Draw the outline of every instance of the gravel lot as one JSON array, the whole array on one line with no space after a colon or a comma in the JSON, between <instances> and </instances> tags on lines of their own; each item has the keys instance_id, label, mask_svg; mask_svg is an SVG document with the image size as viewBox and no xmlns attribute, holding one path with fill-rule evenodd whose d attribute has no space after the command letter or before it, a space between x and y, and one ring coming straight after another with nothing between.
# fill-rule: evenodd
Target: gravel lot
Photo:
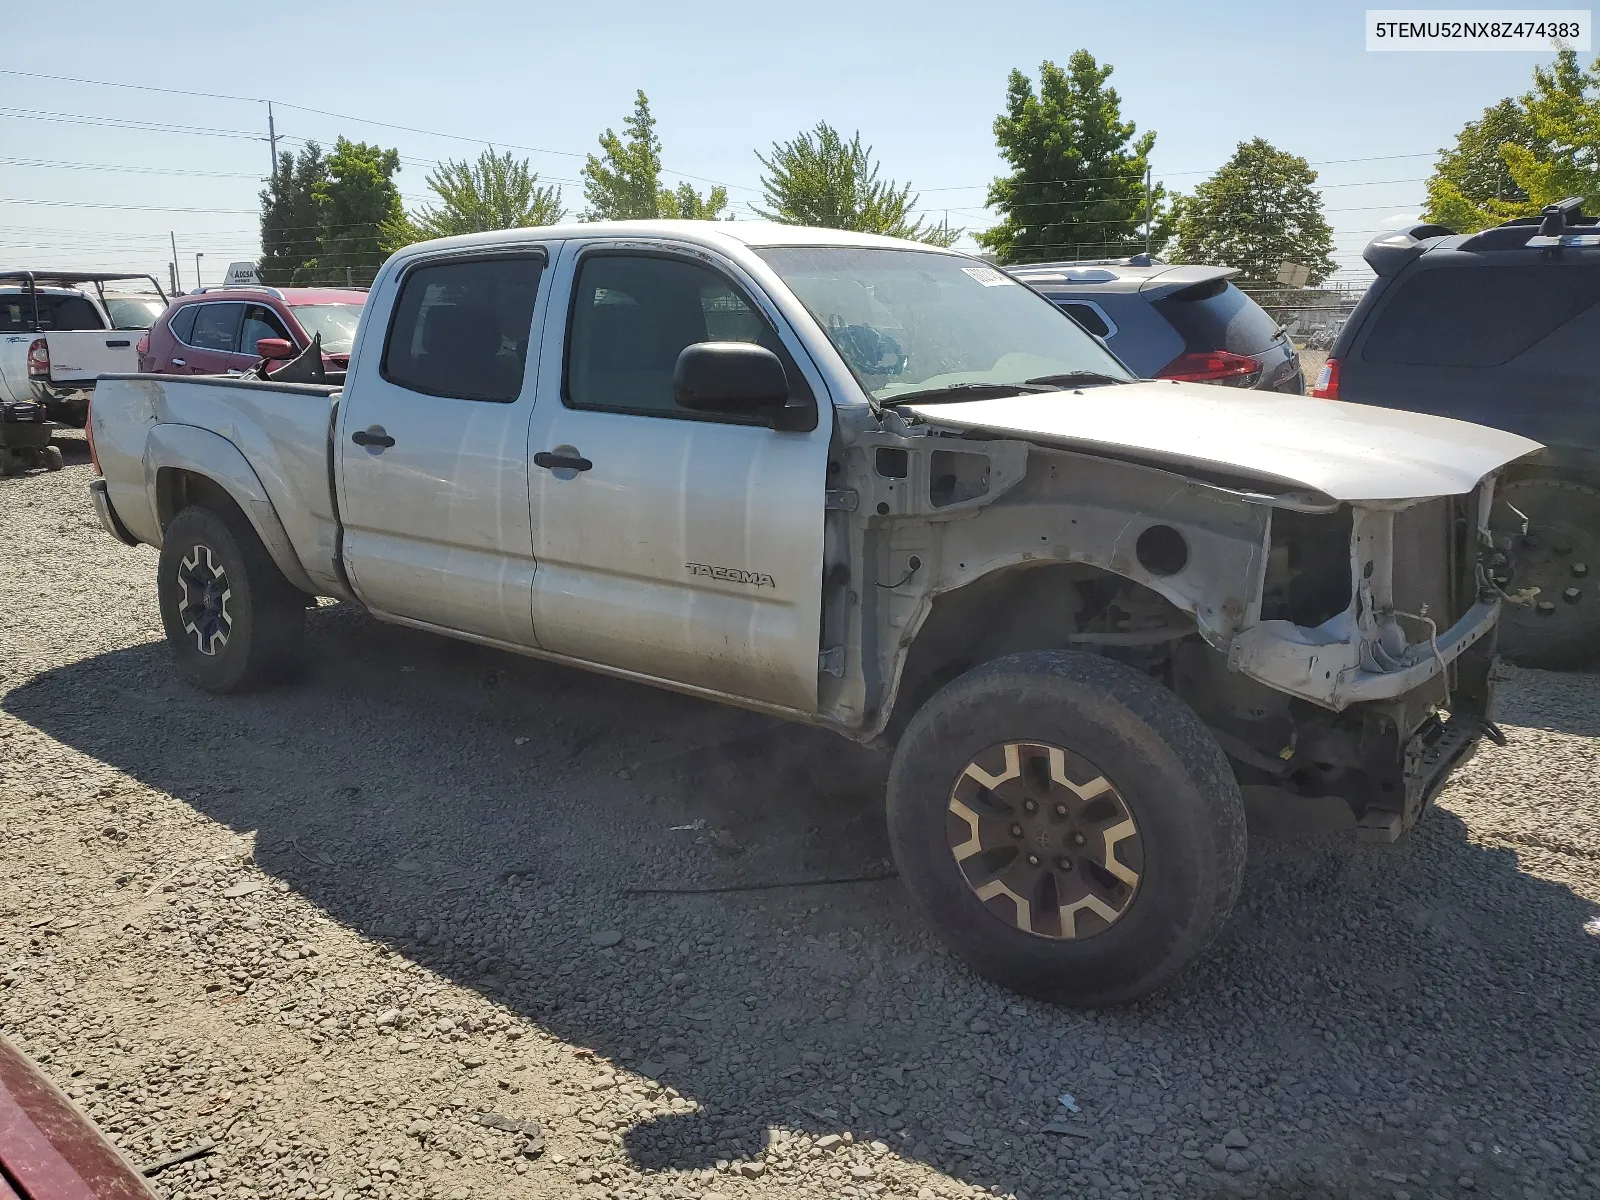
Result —
<instances>
[{"instance_id":1,"label":"gravel lot","mask_svg":"<svg viewBox=\"0 0 1600 1200\"><path fill-rule=\"evenodd\" d=\"M311 615L317 665L305 683L252 697L213 699L174 681L153 606L154 553L105 539L87 508L81 443L67 471L0 482L0 1021L140 1164L214 1141L213 1152L155 1177L168 1197L1017 1197L1600 1197L1600 754L1600 676L1515 672L1501 687L1507 749L1485 748L1408 842L1374 849L1334 836L1256 837L1243 898L1220 945L1171 992L1131 1010L1086 1015L1021 1001L976 979L931 940L893 880L674 896L632 890L731 887L886 874L881 757L811 730L377 624L341 605Z\"/></svg>"}]
</instances>

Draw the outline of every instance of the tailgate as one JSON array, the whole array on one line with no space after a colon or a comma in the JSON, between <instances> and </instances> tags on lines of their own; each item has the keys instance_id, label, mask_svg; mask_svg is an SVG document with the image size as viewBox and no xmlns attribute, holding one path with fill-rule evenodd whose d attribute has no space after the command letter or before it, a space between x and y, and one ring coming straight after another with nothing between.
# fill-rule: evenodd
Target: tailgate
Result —
<instances>
[{"instance_id":1,"label":"tailgate","mask_svg":"<svg viewBox=\"0 0 1600 1200\"><path fill-rule=\"evenodd\" d=\"M96 330L92 331L58 331L45 334L49 350L52 383L90 386L99 375L109 373L134 373L138 368L136 341L142 335L137 331Z\"/></svg>"}]
</instances>

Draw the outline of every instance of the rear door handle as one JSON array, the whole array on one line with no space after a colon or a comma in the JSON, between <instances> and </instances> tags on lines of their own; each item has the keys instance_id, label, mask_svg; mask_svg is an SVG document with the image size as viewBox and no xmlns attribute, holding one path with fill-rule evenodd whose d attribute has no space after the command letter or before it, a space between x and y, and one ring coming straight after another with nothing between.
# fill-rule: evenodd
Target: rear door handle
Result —
<instances>
[{"instance_id":1,"label":"rear door handle","mask_svg":"<svg viewBox=\"0 0 1600 1200\"><path fill-rule=\"evenodd\" d=\"M385 433L381 426L375 426L368 430L358 430L352 434L351 439L354 444L365 447L391 448L396 444L395 439Z\"/></svg>"},{"instance_id":2,"label":"rear door handle","mask_svg":"<svg viewBox=\"0 0 1600 1200\"><path fill-rule=\"evenodd\" d=\"M105 346L112 348L124 348L130 346L132 340L128 339L106 340Z\"/></svg>"},{"instance_id":3,"label":"rear door handle","mask_svg":"<svg viewBox=\"0 0 1600 1200\"><path fill-rule=\"evenodd\" d=\"M170 360L172 365L185 366L187 365L185 360L181 358L174 358Z\"/></svg>"},{"instance_id":4,"label":"rear door handle","mask_svg":"<svg viewBox=\"0 0 1600 1200\"><path fill-rule=\"evenodd\" d=\"M592 461L578 455L545 451L536 453L533 460L536 466L553 470L570 470L582 472L592 469L593 465Z\"/></svg>"}]
</instances>

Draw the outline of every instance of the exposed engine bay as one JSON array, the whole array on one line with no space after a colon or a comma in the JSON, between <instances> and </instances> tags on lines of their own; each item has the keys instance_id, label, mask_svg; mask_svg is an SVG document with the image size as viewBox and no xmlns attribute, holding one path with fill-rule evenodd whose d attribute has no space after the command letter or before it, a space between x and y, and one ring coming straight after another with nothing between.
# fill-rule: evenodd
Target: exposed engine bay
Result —
<instances>
[{"instance_id":1,"label":"exposed engine bay","mask_svg":"<svg viewBox=\"0 0 1600 1200\"><path fill-rule=\"evenodd\" d=\"M1185 701L1214 732L1244 786L1346 800L1366 837L1391 840L1413 824L1448 774L1487 729L1497 596L1482 567L1493 477L1464 495L1352 503L1302 490L1268 492L1259 481L1213 472L1189 472L1014 441L956 437L887 422L859 432L831 463L821 673L824 710L860 735L894 740L899 722L946 682L979 663L1014 651L1066 647L1113 657L1156 678Z\"/></svg>"}]
</instances>

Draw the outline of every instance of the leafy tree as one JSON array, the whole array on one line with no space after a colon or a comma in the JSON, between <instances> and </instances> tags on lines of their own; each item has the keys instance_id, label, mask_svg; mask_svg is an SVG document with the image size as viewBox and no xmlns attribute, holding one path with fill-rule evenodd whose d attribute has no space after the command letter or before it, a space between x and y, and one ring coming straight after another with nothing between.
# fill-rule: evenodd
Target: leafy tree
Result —
<instances>
[{"instance_id":1,"label":"leafy tree","mask_svg":"<svg viewBox=\"0 0 1600 1200\"><path fill-rule=\"evenodd\" d=\"M518 160L509 152L498 154L486 149L474 163L452 160L443 161L427 177L427 186L439 198L438 206L428 205L407 216L400 230L391 226L387 240L390 250L412 241L494 230L557 224L565 215L559 187L541 186L527 159Z\"/></svg>"},{"instance_id":2,"label":"leafy tree","mask_svg":"<svg viewBox=\"0 0 1600 1200\"><path fill-rule=\"evenodd\" d=\"M1114 68L1100 65L1083 49L1072 55L1065 71L1049 60L1041 64L1038 93L1021 70L1010 72L1005 112L993 123L999 149L1014 171L992 183L986 203L1004 214L999 223L976 237L1004 263L1110 256L1143 248L1142 230L1146 217L1146 172L1155 132L1136 135L1136 125L1121 119L1119 95L1105 84ZM1165 231L1152 230L1153 241L1160 241ZM1164 189L1156 188L1154 199L1163 200Z\"/></svg>"},{"instance_id":3,"label":"leafy tree","mask_svg":"<svg viewBox=\"0 0 1600 1200\"><path fill-rule=\"evenodd\" d=\"M1322 199L1313 187L1317 177L1304 158L1278 149L1262 138L1240 143L1227 163L1178 205L1175 254L1178 261L1238 267L1245 283L1273 283L1284 260L1308 265L1310 283L1319 283L1337 269L1332 256L1332 231L1322 213Z\"/></svg>"},{"instance_id":4,"label":"leafy tree","mask_svg":"<svg viewBox=\"0 0 1600 1200\"><path fill-rule=\"evenodd\" d=\"M326 181L327 165L319 144L309 140L297 155L283 152L267 188L260 193L262 255L257 267L261 278L267 284L290 285L298 282L307 264L315 261L320 250L321 220L316 189Z\"/></svg>"},{"instance_id":5,"label":"leafy tree","mask_svg":"<svg viewBox=\"0 0 1600 1200\"><path fill-rule=\"evenodd\" d=\"M1600 195L1600 59L1587 72L1581 68L1575 52L1563 49L1550 67L1535 67L1533 89L1519 98L1502 100L1463 128L1453 148L1443 150L1427 185L1426 219L1467 233L1507 219L1537 213L1542 206L1573 195L1583 196L1591 212Z\"/></svg>"},{"instance_id":6,"label":"leafy tree","mask_svg":"<svg viewBox=\"0 0 1600 1200\"><path fill-rule=\"evenodd\" d=\"M786 143L773 143L771 158L756 154L767 173L761 177L765 200L771 211L758 211L767 219L785 223L881 234L950 246L963 231L940 226L925 228L922 219L910 219L917 202L908 185L878 180L879 164L872 159L872 147L862 145L858 131L848 144L826 121Z\"/></svg>"},{"instance_id":7,"label":"leafy tree","mask_svg":"<svg viewBox=\"0 0 1600 1200\"><path fill-rule=\"evenodd\" d=\"M701 220L718 220L728 204L727 189L719 185L713 187L707 196L703 197L687 182L681 182L675 190L661 189L658 194L658 216L665 218L675 218Z\"/></svg>"},{"instance_id":8,"label":"leafy tree","mask_svg":"<svg viewBox=\"0 0 1600 1200\"><path fill-rule=\"evenodd\" d=\"M369 283L389 252L389 232L405 218L394 176L400 169L398 151L340 138L327 162L327 177L314 189L322 220L322 238L314 269L319 282L341 282L347 271L361 283Z\"/></svg>"},{"instance_id":9,"label":"leafy tree","mask_svg":"<svg viewBox=\"0 0 1600 1200\"><path fill-rule=\"evenodd\" d=\"M1468 122L1457 136L1455 147L1443 149L1427 186L1428 201L1423 219L1466 232L1474 231L1499 219L1490 209L1526 207L1529 198L1512 176L1500 149L1503 144L1532 145L1533 129L1526 112L1516 101L1507 98L1484 110L1479 119Z\"/></svg>"},{"instance_id":10,"label":"leafy tree","mask_svg":"<svg viewBox=\"0 0 1600 1200\"><path fill-rule=\"evenodd\" d=\"M1562 50L1550 68L1536 67L1534 89L1521 99L1534 135L1528 145L1509 141L1502 145L1501 153L1513 178L1526 194L1532 211L1570 196L1583 196L1587 210L1593 212L1600 197L1600 59L1586 71L1581 68L1574 51Z\"/></svg>"},{"instance_id":11,"label":"leafy tree","mask_svg":"<svg viewBox=\"0 0 1600 1200\"><path fill-rule=\"evenodd\" d=\"M620 137L609 127L599 139L602 156L589 155L583 171L584 191L589 206L582 219L589 220L651 219L661 217L680 217L692 219L715 219L727 205L726 189L716 186L703 198L688 182L671 190L661 187L661 142L655 131L656 122L644 91L638 90L633 114L624 123L624 133Z\"/></svg>"}]
</instances>

